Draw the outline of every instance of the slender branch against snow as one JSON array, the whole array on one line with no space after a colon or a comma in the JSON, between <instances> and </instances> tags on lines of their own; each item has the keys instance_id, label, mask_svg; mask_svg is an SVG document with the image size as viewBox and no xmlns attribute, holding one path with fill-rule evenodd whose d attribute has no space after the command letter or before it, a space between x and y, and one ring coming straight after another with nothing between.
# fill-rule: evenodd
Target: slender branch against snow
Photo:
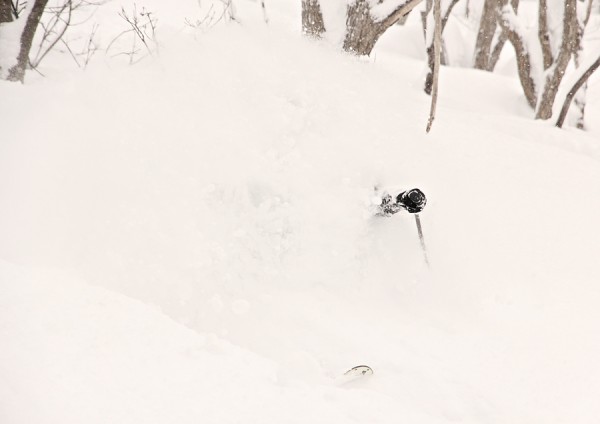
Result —
<instances>
[{"instance_id":1,"label":"slender branch against snow","mask_svg":"<svg viewBox=\"0 0 600 424\"><path fill-rule=\"evenodd\" d=\"M261 0L261 7L263 15L263 19L266 24L270 23L269 22L269 20L266 8L265 1L266 0Z\"/></svg>"},{"instance_id":2,"label":"slender branch against snow","mask_svg":"<svg viewBox=\"0 0 600 424\"><path fill-rule=\"evenodd\" d=\"M441 20L442 25L441 29L443 33L452 11L454 7L458 2L460 0L447 0L442 6L446 5L444 6L446 7L442 7L442 22Z\"/></svg>"},{"instance_id":3,"label":"slender branch against snow","mask_svg":"<svg viewBox=\"0 0 600 424\"><path fill-rule=\"evenodd\" d=\"M434 62L432 86L432 96L430 113L426 129L427 134L431 129L435 117L436 107L437 106L438 88L440 63L441 49L442 33L441 10L440 0L434 0L433 11L435 26L433 40Z\"/></svg>"},{"instance_id":4,"label":"slender branch against snow","mask_svg":"<svg viewBox=\"0 0 600 424\"><path fill-rule=\"evenodd\" d=\"M427 7L422 13L422 19L424 23L426 53L427 59L427 73L425 79L424 90L426 94L431 95L433 91L434 75L435 71L436 53L434 42L435 36L435 30L436 20L435 22L434 0L427 0Z\"/></svg>"},{"instance_id":5,"label":"slender branch against snow","mask_svg":"<svg viewBox=\"0 0 600 424\"><path fill-rule=\"evenodd\" d=\"M582 65L584 59L583 38L591 16L593 0L585 0L586 2L584 7L578 8L577 13L577 18L578 22L576 46L574 53L574 63L576 68L579 69ZM587 100L587 79L574 94L573 101L575 105L576 113L576 127L580 129L585 129L585 111ZM579 4L583 6L580 2Z\"/></svg>"},{"instance_id":6,"label":"slender branch against snow","mask_svg":"<svg viewBox=\"0 0 600 424\"><path fill-rule=\"evenodd\" d=\"M586 84L590 77L600 66L600 55L585 71L579 78L571 88L568 93L564 102L556 124L557 127L562 128L569 109L571 103L575 95L580 89L585 84Z\"/></svg>"}]
</instances>

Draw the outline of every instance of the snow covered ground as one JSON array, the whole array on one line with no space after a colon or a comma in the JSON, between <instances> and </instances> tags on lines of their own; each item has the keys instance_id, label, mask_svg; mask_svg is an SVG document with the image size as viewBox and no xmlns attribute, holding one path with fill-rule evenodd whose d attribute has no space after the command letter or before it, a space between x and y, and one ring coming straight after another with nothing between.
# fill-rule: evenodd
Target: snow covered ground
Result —
<instances>
[{"instance_id":1,"label":"snow covered ground","mask_svg":"<svg viewBox=\"0 0 600 424\"><path fill-rule=\"evenodd\" d=\"M592 80L587 119L590 131L560 130L532 119L515 77L454 68L442 69L438 117L429 136L424 131L430 101L422 92L423 61L414 45L398 45L421 36L417 22L386 34L371 60L356 60L325 44L309 42L298 34L299 2L267 3L270 23L265 26L258 3L239 1L239 24L218 25L206 32L182 24L199 12L195 2L182 2L181 7L146 1L159 20L159 54L128 67L126 57L100 54L85 72L65 66L69 57L50 56L43 77L30 73L25 86L0 81L2 128L0 147L0 423L398 423L518 423L593 423L600 419L600 338L600 264L597 259L600 248L600 85ZM432 269L425 267L413 217L404 213L385 220L369 214L374 185L403 188L420 187L430 199L421 217ZM105 46L119 31L118 2L109 2L96 13ZM343 371L365 362L375 374L352 382L342 378Z\"/></svg>"}]
</instances>

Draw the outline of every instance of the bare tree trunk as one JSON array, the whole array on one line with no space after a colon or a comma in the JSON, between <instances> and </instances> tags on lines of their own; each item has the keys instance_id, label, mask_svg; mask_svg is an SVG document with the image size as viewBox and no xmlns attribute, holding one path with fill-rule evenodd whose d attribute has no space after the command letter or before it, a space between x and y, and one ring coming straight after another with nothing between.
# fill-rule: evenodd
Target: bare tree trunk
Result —
<instances>
[{"instance_id":1,"label":"bare tree trunk","mask_svg":"<svg viewBox=\"0 0 600 424\"><path fill-rule=\"evenodd\" d=\"M13 22L12 4L11 0L0 0L0 24L2 23Z\"/></svg>"},{"instance_id":2,"label":"bare tree trunk","mask_svg":"<svg viewBox=\"0 0 600 424\"><path fill-rule=\"evenodd\" d=\"M508 35L506 31L501 28L501 32L492 50L489 58L487 71L492 72L495 68L505 44L508 39ZM511 4L515 14L517 13L519 4L519 0L511 0Z\"/></svg>"},{"instance_id":3,"label":"bare tree trunk","mask_svg":"<svg viewBox=\"0 0 600 424\"><path fill-rule=\"evenodd\" d=\"M30 52L34 36L44 9L48 0L35 0L31 10L28 15L25 27L21 35L20 42L20 49L17 58L17 64L9 70L8 80L24 82L25 72L27 68L29 60L29 52Z\"/></svg>"},{"instance_id":4,"label":"bare tree trunk","mask_svg":"<svg viewBox=\"0 0 600 424\"><path fill-rule=\"evenodd\" d=\"M476 43L475 50L474 68L484 70L488 70L492 44L497 25L497 13L499 6L498 0L485 0L480 22Z\"/></svg>"},{"instance_id":5,"label":"bare tree trunk","mask_svg":"<svg viewBox=\"0 0 600 424\"><path fill-rule=\"evenodd\" d=\"M347 31L343 46L344 50L359 55L369 55L380 36L387 29L380 23L375 21L370 12L370 4L368 0L356 0L348 6L347 13L347 19L346 23Z\"/></svg>"},{"instance_id":6,"label":"bare tree trunk","mask_svg":"<svg viewBox=\"0 0 600 424\"><path fill-rule=\"evenodd\" d=\"M554 59L551 45L550 34L548 24L548 11L547 0L539 0L538 21L538 37L540 41L543 59L544 70L548 69L552 66Z\"/></svg>"},{"instance_id":7,"label":"bare tree trunk","mask_svg":"<svg viewBox=\"0 0 600 424\"><path fill-rule=\"evenodd\" d=\"M354 0L347 5L346 16L346 32L343 44L343 50L359 55L369 55L378 39L386 30L397 22L423 0L405 0L383 17L373 13L373 9L381 5L382 0L376 2L369 0ZM302 0L302 28L304 33L313 37L320 38L326 31L320 5L320 0Z\"/></svg>"},{"instance_id":8,"label":"bare tree trunk","mask_svg":"<svg viewBox=\"0 0 600 424\"><path fill-rule=\"evenodd\" d=\"M304 34L316 38L321 38L325 31L325 28L319 0L302 0L302 29Z\"/></svg>"},{"instance_id":9,"label":"bare tree trunk","mask_svg":"<svg viewBox=\"0 0 600 424\"><path fill-rule=\"evenodd\" d=\"M385 17L382 19L376 19L371 12L373 6L373 2L366 0L355 0L347 7L346 34L343 45L343 50L359 55L369 55L381 35L390 27L400 20L401 17L409 13L416 6L423 0L406 0ZM376 2L375 7L380 4Z\"/></svg>"},{"instance_id":10,"label":"bare tree trunk","mask_svg":"<svg viewBox=\"0 0 600 424\"><path fill-rule=\"evenodd\" d=\"M600 66L600 55L598 58L586 71L577 81L569 91L561 110L559 117L556 124L557 127L561 128L564 123L566 117L571 103L575 95L584 84L586 84L590 77Z\"/></svg>"},{"instance_id":11,"label":"bare tree trunk","mask_svg":"<svg viewBox=\"0 0 600 424\"><path fill-rule=\"evenodd\" d=\"M12 4L11 0L0 0L0 25L5 23L9 23L13 21ZM0 64L0 75L4 73L2 70L2 66Z\"/></svg>"},{"instance_id":12,"label":"bare tree trunk","mask_svg":"<svg viewBox=\"0 0 600 424\"><path fill-rule=\"evenodd\" d=\"M537 94L535 82L531 74L531 60L529 51L525 42L523 34L519 33L518 30L511 25L511 21L516 21L516 16L514 10L507 6L509 0L500 0L503 7L497 10L497 20L503 31L505 31L508 39L513 46L516 54L518 75L528 103L534 109L537 103Z\"/></svg>"},{"instance_id":13,"label":"bare tree trunk","mask_svg":"<svg viewBox=\"0 0 600 424\"><path fill-rule=\"evenodd\" d=\"M485 0L483 13L481 17L475 51L474 68L492 72L496 66L505 43L509 39L507 31L500 25L501 31L495 44L493 44L498 24L498 12L506 3L506 1L498 0ZM510 0L511 5L516 15L519 5L519 0Z\"/></svg>"},{"instance_id":14,"label":"bare tree trunk","mask_svg":"<svg viewBox=\"0 0 600 424\"><path fill-rule=\"evenodd\" d=\"M570 60L576 50L577 42L577 31L578 25L576 4L577 0L565 0L562 41L558 55L552 66L553 70L547 75L544 86L544 90L541 96L536 114L536 119L547 119L551 118L554 101L559 88L560 83Z\"/></svg>"}]
</instances>

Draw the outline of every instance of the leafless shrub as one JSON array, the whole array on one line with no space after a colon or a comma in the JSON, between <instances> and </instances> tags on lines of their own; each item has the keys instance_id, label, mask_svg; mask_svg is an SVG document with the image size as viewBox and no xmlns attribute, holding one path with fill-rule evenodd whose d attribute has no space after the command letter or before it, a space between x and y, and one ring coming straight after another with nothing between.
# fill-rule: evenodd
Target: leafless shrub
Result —
<instances>
[{"instance_id":1,"label":"leafless shrub","mask_svg":"<svg viewBox=\"0 0 600 424\"><path fill-rule=\"evenodd\" d=\"M159 46L156 35L157 25L158 19L154 16L153 12L148 11L143 7L141 11L137 11L137 6L135 3L131 15L123 7L119 15L127 24L129 28L123 31L114 38L109 44L106 49L108 55L111 49L115 46L117 42L125 37L130 37L131 47L127 51L115 53L110 57L123 56L129 57L129 64L133 64L137 63L146 57L159 53Z\"/></svg>"},{"instance_id":2,"label":"leafless shrub","mask_svg":"<svg viewBox=\"0 0 600 424\"><path fill-rule=\"evenodd\" d=\"M221 7L215 7L214 3L211 4L209 9L203 18L192 21L189 19L185 19L185 24L192 28L206 31L223 21L229 21L238 22L236 15L235 8L232 0L220 0ZM263 8L265 19L267 19L263 1Z\"/></svg>"},{"instance_id":3,"label":"leafless shrub","mask_svg":"<svg viewBox=\"0 0 600 424\"><path fill-rule=\"evenodd\" d=\"M86 69L91 59L99 49L98 45L96 43L95 38L99 25L94 24L88 37L86 37L86 40L82 46L78 51L74 51L70 43L63 39L60 40L65 49L68 54L72 57L76 64L80 69Z\"/></svg>"},{"instance_id":4,"label":"leafless shrub","mask_svg":"<svg viewBox=\"0 0 600 424\"><path fill-rule=\"evenodd\" d=\"M94 25L89 38L80 51L74 52L70 44L65 38L68 29L72 27L81 25L87 22L93 15L97 6L101 5L104 1L82 0L65 0L61 2L57 2L52 5L46 6L43 18L39 24L43 32L39 40L36 51L30 55L29 64L32 69L37 69L44 58L54 49L60 44L65 47L67 52L73 57L78 67L85 68L87 64L97 49L93 40L97 30L98 26ZM75 12L81 12L88 7L92 8L90 12L82 15L83 19L75 22L73 18Z\"/></svg>"}]
</instances>

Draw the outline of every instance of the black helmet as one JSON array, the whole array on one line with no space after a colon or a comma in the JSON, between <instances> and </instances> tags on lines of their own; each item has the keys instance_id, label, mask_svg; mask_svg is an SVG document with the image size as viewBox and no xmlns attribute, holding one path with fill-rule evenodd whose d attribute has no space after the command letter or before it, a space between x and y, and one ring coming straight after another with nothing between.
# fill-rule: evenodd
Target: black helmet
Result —
<instances>
[{"instance_id":1,"label":"black helmet","mask_svg":"<svg viewBox=\"0 0 600 424\"><path fill-rule=\"evenodd\" d=\"M417 213L421 212L424 208L427 200L425 194L420 190L415 188L401 193L396 197L396 202L400 204L410 213Z\"/></svg>"}]
</instances>

